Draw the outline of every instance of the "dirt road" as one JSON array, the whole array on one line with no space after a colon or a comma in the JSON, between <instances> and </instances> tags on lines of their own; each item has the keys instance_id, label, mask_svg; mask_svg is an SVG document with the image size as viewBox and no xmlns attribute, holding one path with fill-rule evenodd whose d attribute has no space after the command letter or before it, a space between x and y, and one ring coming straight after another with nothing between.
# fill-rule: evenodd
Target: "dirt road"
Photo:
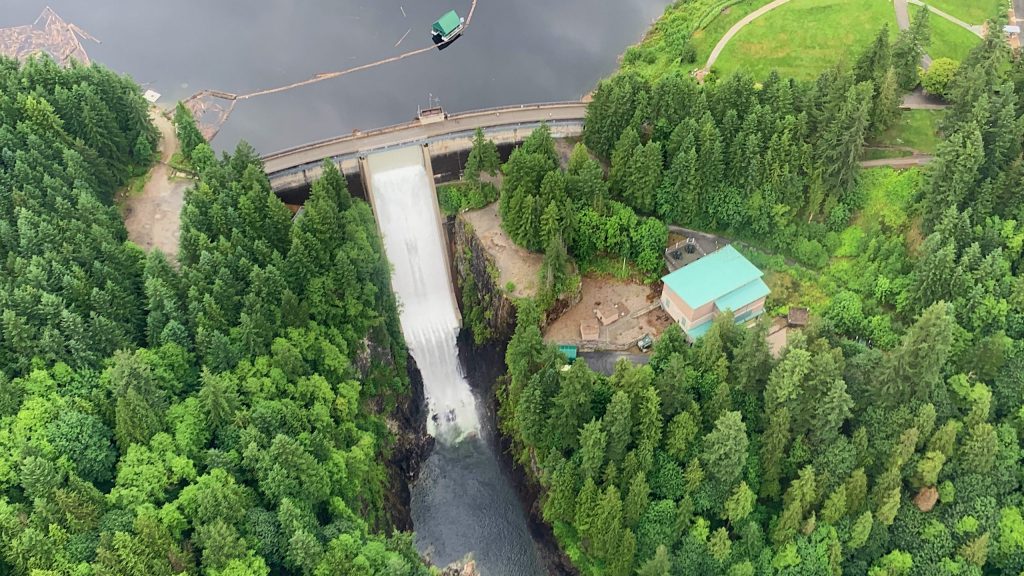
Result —
<instances>
[{"instance_id":1,"label":"dirt road","mask_svg":"<svg viewBox=\"0 0 1024 576\"><path fill-rule=\"evenodd\" d=\"M859 163L861 168L891 167L898 170L911 168L926 165L935 157L931 155L921 154L916 154L907 157L892 158L863 161Z\"/></svg>"},{"instance_id":2,"label":"dirt road","mask_svg":"<svg viewBox=\"0 0 1024 576\"><path fill-rule=\"evenodd\" d=\"M180 215L184 200L185 190L192 184L191 180L171 177L173 172L168 163L179 146L173 125L155 106L150 113L151 119L160 131L160 141L158 147L160 158L151 170L148 181L140 193L123 197L121 204L123 215L129 238L145 250L159 249L173 261L177 257L180 232Z\"/></svg>"}]
</instances>

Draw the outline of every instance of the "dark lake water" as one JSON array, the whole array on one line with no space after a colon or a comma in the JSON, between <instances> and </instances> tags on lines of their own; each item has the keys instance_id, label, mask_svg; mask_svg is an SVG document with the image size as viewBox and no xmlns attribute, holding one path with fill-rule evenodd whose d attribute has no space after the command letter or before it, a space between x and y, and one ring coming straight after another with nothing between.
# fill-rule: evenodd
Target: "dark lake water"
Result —
<instances>
[{"instance_id":1,"label":"dark lake water","mask_svg":"<svg viewBox=\"0 0 1024 576\"><path fill-rule=\"evenodd\" d=\"M417 106L428 107L430 93L450 112L502 105L576 99L590 91L598 80L615 69L617 57L639 38L669 0L480 0L470 28L463 37L444 50L282 93L240 102L214 144L219 148L231 147L243 138L265 153L314 140L405 121L416 115ZM241 94L303 80L317 73L340 70L428 45L431 22L451 8L466 16L470 0L130 0L3 0L0 27L31 23L48 3L61 16L101 40L102 44L82 42L92 58L163 94L163 104L207 88ZM411 29L397 49L395 44Z\"/></svg>"}]
</instances>

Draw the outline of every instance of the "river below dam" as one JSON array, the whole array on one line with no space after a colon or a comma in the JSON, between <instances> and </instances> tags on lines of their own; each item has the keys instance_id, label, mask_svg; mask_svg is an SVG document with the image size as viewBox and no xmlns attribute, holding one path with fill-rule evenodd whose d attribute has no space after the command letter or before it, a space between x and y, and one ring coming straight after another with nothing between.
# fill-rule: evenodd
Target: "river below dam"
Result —
<instances>
[{"instance_id":1,"label":"river below dam","mask_svg":"<svg viewBox=\"0 0 1024 576\"><path fill-rule=\"evenodd\" d=\"M459 310L450 286L446 250L433 191L423 163L423 151L418 147L410 147L369 157L372 196L386 252L393 267L392 284L399 301L402 327L407 345L421 372L427 404L428 432L437 439L434 450L423 465L418 481L413 485L411 506L417 548L436 565L443 566L471 554L482 576L536 576L544 573L537 548L529 531L527 519L510 478L495 456L492 426L481 426L484 404L474 395L460 360L457 339L460 328Z\"/></svg>"},{"instance_id":2,"label":"river below dam","mask_svg":"<svg viewBox=\"0 0 1024 576\"><path fill-rule=\"evenodd\" d=\"M470 28L448 48L354 74L278 94L239 102L213 144L219 149L232 148L242 138L266 153L316 140L403 122L415 117L418 108L439 104L451 112L514 104L577 99L591 91L599 79L615 70L617 57L640 37L669 0L618 0L595 6L593 0L479 0ZM293 83L317 74L349 68L429 45L431 23L452 8L465 17L470 0L259 0L174 0L3 0L0 27L30 25L48 4L63 18L103 42L81 41L92 60L132 76L141 84L163 94L164 106L206 88L240 94Z\"/></svg>"}]
</instances>

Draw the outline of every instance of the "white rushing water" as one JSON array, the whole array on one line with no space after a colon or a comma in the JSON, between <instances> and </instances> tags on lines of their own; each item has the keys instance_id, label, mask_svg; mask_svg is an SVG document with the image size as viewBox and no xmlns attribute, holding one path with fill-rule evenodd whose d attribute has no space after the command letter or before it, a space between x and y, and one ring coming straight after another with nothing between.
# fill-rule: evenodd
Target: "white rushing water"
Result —
<instances>
[{"instance_id":1,"label":"white rushing water","mask_svg":"<svg viewBox=\"0 0 1024 576\"><path fill-rule=\"evenodd\" d=\"M392 284L400 303L400 316L404 336L422 375L429 413L428 432L443 441L450 442L479 431L479 419L471 389L461 370L458 357L457 340L460 323L457 306L450 285L445 250L431 185L421 159L421 151L414 147L371 157L374 201L387 255L393 267Z\"/></svg>"},{"instance_id":2,"label":"white rushing water","mask_svg":"<svg viewBox=\"0 0 1024 576\"><path fill-rule=\"evenodd\" d=\"M500 465L487 439L494 440L490 420L483 430L471 388L460 363L457 342L460 320L449 278L443 237L432 188L419 147L410 147L369 157L373 199L386 253L393 267L392 285L400 304L400 315L404 336L422 375L429 410L428 429L439 441L421 469L419 478L412 488L411 508L417 549L441 567L471 554L482 576L537 576L545 573L523 510L510 479Z\"/></svg>"}]
</instances>

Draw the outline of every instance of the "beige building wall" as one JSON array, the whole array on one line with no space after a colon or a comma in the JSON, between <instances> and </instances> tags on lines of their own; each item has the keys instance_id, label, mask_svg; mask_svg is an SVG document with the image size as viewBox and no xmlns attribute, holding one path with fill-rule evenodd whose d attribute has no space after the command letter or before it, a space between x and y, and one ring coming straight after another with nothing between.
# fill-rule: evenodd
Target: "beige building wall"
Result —
<instances>
[{"instance_id":1,"label":"beige building wall","mask_svg":"<svg viewBox=\"0 0 1024 576\"><path fill-rule=\"evenodd\" d=\"M680 296L665 285L663 288L661 300L662 306L677 323L687 330L711 320L720 313L713 301L699 307L695 310L690 308ZM767 297L763 297L733 312L734 316L739 316L750 311L763 312Z\"/></svg>"},{"instance_id":2,"label":"beige building wall","mask_svg":"<svg viewBox=\"0 0 1024 576\"><path fill-rule=\"evenodd\" d=\"M750 311L763 311L766 301L766 297L763 297L743 307L738 310L734 311L734 316L739 316Z\"/></svg>"},{"instance_id":3,"label":"beige building wall","mask_svg":"<svg viewBox=\"0 0 1024 576\"><path fill-rule=\"evenodd\" d=\"M701 323L702 319L714 315L716 312L713 301L699 307L695 310L690 308L684 300L667 286L663 286L662 299L662 306L670 315L675 321L680 323L685 328Z\"/></svg>"}]
</instances>

